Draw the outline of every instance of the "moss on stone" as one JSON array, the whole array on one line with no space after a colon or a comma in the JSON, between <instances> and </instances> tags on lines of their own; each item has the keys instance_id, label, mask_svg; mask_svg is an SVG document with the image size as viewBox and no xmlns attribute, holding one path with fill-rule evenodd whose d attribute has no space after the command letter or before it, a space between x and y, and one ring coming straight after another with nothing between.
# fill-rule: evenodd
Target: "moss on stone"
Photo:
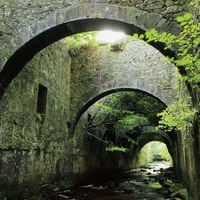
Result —
<instances>
[{"instance_id":1,"label":"moss on stone","mask_svg":"<svg viewBox=\"0 0 200 200\"><path fill-rule=\"evenodd\" d=\"M4 58L8 58L10 55L10 50L9 49L5 49L3 52L2 57Z\"/></svg>"}]
</instances>

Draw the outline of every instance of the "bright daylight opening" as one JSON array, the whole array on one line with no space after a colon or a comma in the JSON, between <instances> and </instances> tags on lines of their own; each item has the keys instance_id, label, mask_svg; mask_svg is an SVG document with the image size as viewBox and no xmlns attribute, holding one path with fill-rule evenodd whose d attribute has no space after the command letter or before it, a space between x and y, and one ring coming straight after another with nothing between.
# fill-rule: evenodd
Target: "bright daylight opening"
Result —
<instances>
[{"instance_id":1,"label":"bright daylight opening","mask_svg":"<svg viewBox=\"0 0 200 200\"><path fill-rule=\"evenodd\" d=\"M168 151L167 147L164 143L156 141L152 141L154 142L150 142L145 145L140 152L139 157L139 165L142 166L150 166L157 165L163 168L165 168L173 165L171 156Z\"/></svg>"},{"instance_id":2,"label":"bright daylight opening","mask_svg":"<svg viewBox=\"0 0 200 200\"><path fill-rule=\"evenodd\" d=\"M105 30L103 31L99 31L96 37L96 41L106 43L113 43L117 41L118 40L120 40L127 37L125 33L121 32L117 32L109 30Z\"/></svg>"}]
</instances>

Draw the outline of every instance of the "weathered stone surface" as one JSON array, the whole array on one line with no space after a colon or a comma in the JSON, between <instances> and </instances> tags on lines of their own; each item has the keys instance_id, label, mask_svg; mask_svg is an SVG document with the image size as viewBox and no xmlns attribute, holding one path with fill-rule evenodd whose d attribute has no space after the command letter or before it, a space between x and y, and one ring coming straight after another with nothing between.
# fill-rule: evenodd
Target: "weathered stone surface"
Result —
<instances>
[{"instance_id":1,"label":"weathered stone surface","mask_svg":"<svg viewBox=\"0 0 200 200\"><path fill-rule=\"evenodd\" d=\"M167 19L165 17L166 13L168 13L166 4L161 1L150 1L146 2L130 1L75 1L69 2L62 0L54 2L48 1L23 1L17 2L4 1L0 0L1 25L0 44L1 48L0 55L0 69L3 69L7 61L9 61L12 55L14 60L9 63L8 71L12 69L19 68L22 62L21 59L24 59L25 64L35 53L32 49L42 48L46 47L41 40L40 46L32 44L26 45L26 51L22 53L23 49L19 50L23 45L30 43L29 41L40 34L45 34L45 31L50 29L59 25L77 20L93 18L96 19L106 19L115 20L137 26L145 30L148 30L155 27L163 31L178 32L176 28L168 27L168 22L167 21L170 17L170 22L174 21L173 14L178 14L176 10L172 13L171 8ZM2 73L0 81L0 87L2 87L2 94L7 84L4 78L11 79L11 72L6 72L6 74ZM26 58L21 57L19 62L15 57L19 57L20 51ZM52 40L48 39L44 42L50 44ZM70 30L69 33L66 32L65 34L73 34L73 30ZM174 26L177 27L177 24L170 23ZM85 29L87 29L88 24L85 24ZM17 55L13 55L18 50L18 55ZM180 8L183 4L178 4ZM148 9L151 4L152 8ZM159 8L163 6L163 10ZM162 12L166 12L163 16ZM45 40L46 36L44 36L43 40ZM65 36L61 35L60 38ZM158 23L161 21L162 19L162 23Z\"/></svg>"},{"instance_id":2,"label":"weathered stone surface","mask_svg":"<svg viewBox=\"0 0 200 200\"><path fill-rule=\"evenodd\" d=\"M89 106L89 102L100 94L107 93L105 92L120 89L132 89L144 91L154 96L167 105L172 104L176 99L176 86L173 71L174 66L168 62L166 60L164 56L150 46L141 41L133 40L133 41L125 43L122 51L113 51L108 47L102 48L98 50L90 49L89 50L83 49L72 59L72 63L73 67L71 72L72 76L71 89L74 93L71 93L71 101L74 108L71 112L79 113L82 107Z\"/></svg>"},{"instance_id":3,"label":"weathered stone surface","mask_svg":"<svg viewBox=\"0 0 200 200\"><path fill-rule=\"evenodd\" d=\"M1 173L2 181L0 187L17 186L22 185L31 188L40 185L46 185L44 192L49 191L49 184L52 191L59 189L65 189L79 180L75 179L85 174L94 174L98 171L102 173L106 171L109 173L116 170L118 167L127 169L130 165L124 166L120 156L118 154L119 162L113 169L112 162L117 157L112 154L106 154L104 146L100 145L91 151L90 141L83 133L83 126L79 125L74 136L70 138L68 128L71 122L72 124L76 114L93 98L109 90L128 88L142 90L156 96L169 105L175 92L172 73L170 72L173 66L166 62L158 62L158 58L164 57L156 50L142 42L136 40L125 43L122 50L113 52L109 46L98 48L94 47L90 48L84 48L71 50L70 57L64 39L50 46L39 53L30 61L18 76L9 86L1 102L1 127L0 131L1 139L2 158ZM37 112L38 85L41 84L47 88L47 100L45 117ZM91 161L87 160L89 151ZM21 195L22 189L16 195ZM132 159L132 154L127 157ZM51 184L55 181L54 188ZM28 195L28 189L24 196ZM141 53L138 55L138 49ZM89 175L87 179L93 176Z\"/></svg>"},{"instance_id":4,"label":"weathered stone surface","mask_svg":"<svg viewBox=\"0 0 200 200\"><path fill-rule=\"evenodd\" d=\"M18 78L13 81L5 96L1 103L1 134L1 143L0 145L2 149L6 148L15 149L16 147L24 149L28 148L41 149L45 146L50 149L57 145L59 141L59 137L63 138L63 135L67 135L67 131L66 129L69 116L69 104L65 106L65 102L69 102L70 86L69 88L70 76L70 58L65 47L65 45L62 41L53 46L50 46L48 50L45 50L41 53L35 56L34 61L29 63L27 67L23 71ZM46 110L48 118L43 118L37 111L37 107L38 89L40 83L47 88L48 95L47 100L48 104ZM47 136L48 140L41 142L43 143L38 142L39 140ZM53 121L55 117L58 121L57 122ZM53 146L48 146L50 141ZM8 130L12 128L12 132ZM57 57L60 60L56 60ZM8 101L9 98L12 101ZM26 134L30 132L32 134Z\"/></svg>"},{"instance_id":5,"label":"weathered stone surface","mask_svg":"<svg viewBox=\"0 0 200 200\"><path fill-rule=\"evenodd\" d=\"M91 178L96 174L110 173L130 167L134 151L125 158L122 154L107 154L103 146L98 144L94 147L94 141L84 135L84 119L78 124L75 135L69 137L69 128L75 118L79 119L86 107L92 104L92 100L97 100L101 95L110 90L129 88L138 89L153 95L168 105L172 104L176 95L175 80L171 70L172 64L165 62L158 62L158 57L165 58L159 52L145 44L139 45L136 41L128 43L119 51L112 51L108 48L96 49L87 49L69 54L64 42L60 41L43 50L42 49L65 36L84 31L98 29L101 25L95 26L98 19L110 19L108 24L114 28L119 26L130 34L134 32L145 31L155 27L160 31L169 31L176 34L180 31L174 17L188 9L188 1L154 0L147 1L135 0L128 1L110 0L76 0L72 1L60 0L53 2L49 0L40 1L18 0L6 1L0 0L0 70L0 84L1 94L5 93L0 102L0 169L0 198L12 194L24 198L35 195L39 196L42 185L50 185L52 190L64 189L85 178ZM199 199L200 176L198 170L200 166L199 157L199 133L189 129L187 133L171 136L175 153L173 157L176 170L182 178L195 200ZM38 84L46 86L48 95L46 113L46 118L37 112ZM84 19L95 18L92 23ZM78 25L83 24L77 27L76 20L81 20ZM125 167L122 159L127 159Z\"/></svg>"},{"instance_id":6,"label":"weathered stone surface","mask_svg":"<svg viewBox=\"0 0 200 200\"><path fill-rule=\"evenodd\" d=\"M70 57L68 53L64 42L61 41L49 47L37 55L11 84L1 102L0 119L0 130L1 140L0 144L1 154L1 179L0 186L1 190L6 189L8 193L26 198L28 191L30 196L41 194L41 184L53 184L53 182L60 181L66 176L71 180L73 165L73 144L68 137L69 106L70 86ZM37 107L38 89L39 83L47 87L47 98L46 113L44 116L37 112ZM69 181L64 185L69 187L73 181ZM25 195L23 187L27 186L27 191Z\"/></svg>"},{"instance_id":7,"label":"weathered stone surface","mask_svg":"<svg viewBox=\"0 0 200 200\"><path fill-rule=\"evenodd\" d=\"M20 185L32 187L36 188L40 185L48 185L55 181L54 186L52 190L64 189L72 185L85 176L89 179L95 174L110 173L118 169L127 169L133 164L132 159L135 151L126 156L126 166L123 165L123 157L119 154L106 154L104 146L97 143L93 148L93 140L85 137L83 128L84 120L78 124L75 136L69 137L69 128L75 118L85 105L90 106L93 98L100 98L100 94L113 90L126 88L140 90L148 93L159 99L167 105L170 105L175 99L176 93L175 78L172 72L174 66L168 62L164 61L164 56L157 50L141 41L135 40L123 43L123 48L118 51L112 51L109 46L87 48L73 49L69 53L64 40L50 46L39 53L30 61L18 76L13 81L8 88L1 102L1 143L2 155L1 166L2 176L1 188L6 187L9 185L18 187ZM47 89L48 93L46 113L45 118L37 112L37 105L38 85L43 84ZM22 189L19 189L17 195L22 195ZM27 191L24 196L33 195ZM40 190L35 190L37 195ZM115 168L111 163L115 162ZM91 156L88 160L88 154Z\"/></svg>"}]
</instances>

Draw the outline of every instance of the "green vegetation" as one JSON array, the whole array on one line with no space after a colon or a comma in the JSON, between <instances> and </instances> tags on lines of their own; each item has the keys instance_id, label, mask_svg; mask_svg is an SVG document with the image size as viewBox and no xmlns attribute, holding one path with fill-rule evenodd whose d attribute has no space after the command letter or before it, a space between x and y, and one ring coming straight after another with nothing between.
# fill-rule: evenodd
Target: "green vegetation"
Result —
<instances>
[{"instance_id":1,"label":"green vegetation","mask_svg":"<svg viewBox=\"0 0 200 200\"><path fill-rule=\"evenodd\" d=\"M8 58L10 55L10 51L7 49L6 48L3 52L2 57L4 58Z\"/></svg>"},{"instance_id":2,"label":"green vegetation","mask_svg":"<svg viewBox=\"0 0 200 200\"><path fill-rule=\"evenodd\" d=\"M169 131L174 130L178 130L185 131L189 123L193 125L194 117L197 111L192 107L190 99L185 97L181 93L177 94L177 102L166 109L160 102L153 100L147 95L129 92L113 94L96 103L90 108L89 112L93 114L88 122L87 127L88 133L92 135L93 130L101 130L103 125L107 130L120 134L130 142L137 142L126 133L134 132L134 127L153 124L159 128L164 129ZM182 84L181 82L188 82L192 87L194 89L198 87L200 82L200 56L199 52L200 40L200 23L196 21L191 13L185 13L185 14L176 18L181 28L181 32L177 35L165 32L159 33L157 30L153 29L143 34L139 35L135 34L134 37L144 40L147 42L160 42L165 44L165 49L169 49L176 52L176 57L168 58L171 62L175 64L182 73L178 77L177 85ZM72 48L80 48L84 46L99 46L98 42L95 39L97 32L93 32L89 33L82 33L67 38L66 41L67 45ZM124 151L123 147L114 144L114 141L107 141L107 150L120 150Z\"/></svg>"},{"instance_id":3,"label":"green vegetation","mask_svg":"<svg viewBox=\"0 0 200 200\"><path fill-rule=\"evenodd\" d=\"M66 45L70 48L78 48L92 46L99 46L99 44L96 40L96 35L97 37L98 32L94 32L96 31L92 32L86 32L77 34L67 37L66 38Z\"/></svg>"},{"instance_id":4,"label":"green vegetation","mask_svg":"<svg viewBox=\"0 0 200 200\"><path fill-rule=\"evenodd\" d=\"M175 183L171 181L167 180L167 183L170 187L171 197L176 199L176 198L185 200L189 200L190 199L186 188L185 189L181 183Z\"/></svg>"},{"instance_id":5,"label":"green vegetation","mask_svg":"<svg viewBox=\"0 0 200 200\"><path fill-rule=\"evenodd\" d=\"M172 129L185 131L189 122L193 126L194 116L196 112L196 109L190 107L188 101L187 103L185 99L178 98L180 99L173 105L172 105L164 110L160 113L157 115L161 117L161 118L159 121L158 129L159 128L164 129L169 131L173 130Z\"/></svg>"},{"instance_id":6,"label":"green vegetation","mask_svg":"<svg viewBox=\"0 0 200 200\"><path fill-rule=\"evenodd\" d=\"M144 39L148 42L160 42L165 43L166 46L165 49L174 49L176 52L177 57L169 58L171 62L173 62L179 69L183 69L187 72L181 76L181 80L187 81L187 82L191 83L193 87L197 87L200 82L200 56L199 52L200 38L200 22L196 22L193 17L194 16L190 13L186 13L182 16L177 16L177 21L180 25L182 29L178 36L165 32L159 33L157 30L153 29L139 36L137 34L133 35L138 38Z\"/></svg>"},{"instance_id":7,"label":"green vegetation","mask_svg":"<svg viewBox=\"0 0 200 200\"><path fill-rule=\"evenodd\" d=\"M140 166L147 166L151 165L152 162L156 162L164 161L168 162L172 164L172 159L165 144L161 142L153 141L155 142L150 142L145 145L141 150L138 156L139 157L138 161Z\"/></svg>"},{"instance_id":8,"label":"green vegetation","mask_svg":"<svg viewBox=\"0 0 200 200\"><path fill-rule=\"evenodd\" d=\"M126 145L125 147L116 143L116 142L113 138L113 134L122 137L130 143L137 143L137 127L154 124L158 125L158 120L157 113L161 112L165 107L164 105L152 97L146 94L142 93L126 91L127 92L120 92L114 93L103 98L90 107L88 111L90 117L86 126L89 135L94 137L100 140L106 144L106 150L111 151L121 151L126 152L127 150ZM104 140L100 139L98 135L101 135L102 129L106 131Z\"/></svg>"},{"instance_id":9,"label":"green vegetation","mask_svg":"<svg viewBox=\"0 0 200 200\"><path fill-rule=\"evenodd\" d=\"M180 71L184 72L179 77L179 81L184 81L190 84L194 89L198 87L200 83L200 56L199 52L200 40L200 22L196 21L191 13L185 13L185 14L176 18L178 23L179 23L181 28L181 32L177 36L170 33L165 32L159 33L157 30L153 29L140 36L136 34L133 36L137 38L143 39L148 42L161 42L166 45L165 49L171 49L176 52L176 56L168 59L177 66ZM186 127L189 121L192 125L196 111L191 105L190 101L185 98L180 96L180 94L176 94L178 95L178 99L176 103L163 111L157 115L161 117L159 128L164 128L169 130L176 129L181 130L185 130Z\"/></svg>"},{"instance_id":10,"label":"green vegetation","mask_svg":"<svg viewBox=\"0 0 200 200\"><path fill-rule=\"evenodd\" d=\"M106 147L106 151L114 152L115 151L126 152L129 150L126 148L113 145L110 145Z\"/></svg>"}]
</instances>

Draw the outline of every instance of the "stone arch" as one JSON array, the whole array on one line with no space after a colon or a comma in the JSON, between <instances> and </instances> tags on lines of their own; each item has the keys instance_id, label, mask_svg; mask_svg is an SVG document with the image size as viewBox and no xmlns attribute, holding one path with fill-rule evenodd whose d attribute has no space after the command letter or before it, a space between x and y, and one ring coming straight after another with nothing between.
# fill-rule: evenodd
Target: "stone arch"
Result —
<instances>
[{"instance_id":1,"label":"stone arch","mask_svg":"<svg viewBox=\"0 0 200 200\"><path fill-rule=\"evenodd\" d=\"M141 126L139 127L140 133L140 137L139 135L138 140L142 140L140 139L144 137L146 138L148 138L145 136L149 136L151 138L153 135L153 139L154 137L156 140L156 136L158 136L157 140L158 138L158 141L161 136L165 141L167 141L170 146L173 144L171 139L165 131L159 129L155 129L157 128L153 126ZM147 141L141 143L141 148L147 143L149 142L148 139L147 140ZM149 134L154 134L152 135L151 135Z\"/></svg>"},{"instance_id":2,"label":"stone arch","mask_svg":"<svg viewBox=\"0 0 200 200\"><path fill-rule=\"evenodd\" d=\"M176 67L172 63L161 60L165 59L164 55L151 46L140 40L131 40L124 44L122 51L116 52L110 51L109 48L92 51L88 51L90 55L86 54L86 50L80 52L80 60L80 61L72 63L73 64L72 79L78 76L81 81L80 83L79 79L74 79L72 90L72 95L71 99L72 103L75 102L72 106L71 115L70 117L72 121L75 119L74 125L76 124L82 113L100 97L109 93L109 91L125 90L130 89L146 92L156 98L167 106L173 104L176 100L177 88L175 75L172 70ZM138 55L138 51L141 53Z\"/></svg>"},{"instance_id":3,"label":"stone arch","mask_svg":"<svg viewBox=\"0 0 200 200\"><path fill-rule=\"evenodd\" d=\"M170 165L174 166L175 164L176 155L176 151L174 149L173 150L171 145L170 145L160 137L160 139L157 135L156 139L152 139L145 142L142 146L138 146L134 149L136 157L136 162L138 162L142 151L145 146L153 142L154 142L158 142L163 144L166 146L164 147L167 151L165 152L170 156L171 160L170 158ZM155 150L154 153L158 154L156 155L160 155L160 151L158 149L155 153ZM155 133L151 133L149 134L152 135L152 138L154 134L155 136ZM156 149L155 143L154 144L153 150L154 148ZM146 155L147 153L146 157L147 156L149 152L147 150ZM162 157L160 161L163 161ZM144 155L143 153L142 155Z\"/></svg>"},{"instance_id":4,"label":"stone arch","mask_svg":"<svg viewBox=\"0 0 200 200\"><path fill-rule=\"evenodd\" d=\"M127 88L130 88L135 90L142 91L152 96L156 99L160 101L167 106L171 105L173 102L175 98L173 92L175 91L171 88L162 89L156 85L151 82L146 80L147 79L135 78L131 83L130 80L127 78L120 78L122 79L112 80L107 82L100 87L100 93L103 93L107 91L108 90L115 90L119 89L123 90L123 89L127 90Z\"/></svg>"},{"instance_id":5,"label":"stone arch","mask_svg":"<svg viewBox=\"0 0 200 200\"><path fill-rule=\"evenodd\" d=\"M144 87L142 88L130 86L124 85L120 87L113 87L114 85L111 87L104 88L105 85L110 85L110 83L106 83L103 87L100 93L99 94L95 94L95 96L91 97L91 99L83 105L79 111L74 118L74 120L72 124L71 125L70 129L70 133L72 136L76 128L76 126L79 120L85 111L92 105L97 101L106 96L110 94L122 91L136 91L141 92L147 95L149 95L153 97L161 103L167 106L164 102L164 99L159 99L158 96L153 96L156 94L154 93L149 93L148 89L147 92ZM149 86L151 87L151 83ZM144 85L146 85L145 83ZM154 130L155 132L155 129Z\"/></svg>"},{"instance_id":6,"label":"stone arch","mask_svg":"<svg viewBox=\"0 0 200 200\"><path fill-rule=\"evenodd\" d=\"M2 47L1 58L0 62L2 71L0 73L0 98L3 95L6 88L9 84L17 75L30 59L31 60L35 54L47 46L64 37L81 32L98 30L109 27L114 30L122 30L127 34L131 35L134 33L141 33L152 28L164 31L168 29L172 31L178 31L177 25L164 19L161 14L140 10L135 7L123 7L118 5L105 3L75 3L70 5L60 5L52 11L51 9L46 12L37 11L33 12L33 17L30 19L22 14L19 16L27 23L16 24L15 31L4 36L4 40L6 45ZM171 52L164 51L164 44L151 44L167 55L171 54ZM13 22L12 20L7 19L6 23L10 28ZM9 50L10 57L3 54ZM17 18L19 17L13 14L13 18Z\"/></svg>"},{"instance_id":7,"label":"stone arch","mask_svg":"<svg viewBox=\"0 0 200 200\"><path fill-rule=\"evenodd\" d=\"M167 147L169 152L172 157L175 157L175 151L173 148L173 144L174 144L168 133L160 129L157 129L155 126L151 125L144 125L140 126L134 127L134 132L132 136L130 134L130 137L136 141L137 145L131 145L130 144L129 149L134 150L136 154L138 154L144 146L150 142L155 141L163 142Z\"/></svg>"},{"instance_id":8,"label":"stone arch","mask_svg":"<svg viewBox=\"0 0 200 200\"><path fill-rule=\"evenodd\" d=\"M138 138L137 137L138 143L137 152L138 152L148 143L152 141L158 141L162 142L166 145L171 156L174 157L175 155L175 153L173 147L173 142L172 140L166 132L162 130L158 129L155 128L157 127L152 126L141 126L139 127L138 127L140 131L140 134Z\"/></svg>"}]
</instances>

